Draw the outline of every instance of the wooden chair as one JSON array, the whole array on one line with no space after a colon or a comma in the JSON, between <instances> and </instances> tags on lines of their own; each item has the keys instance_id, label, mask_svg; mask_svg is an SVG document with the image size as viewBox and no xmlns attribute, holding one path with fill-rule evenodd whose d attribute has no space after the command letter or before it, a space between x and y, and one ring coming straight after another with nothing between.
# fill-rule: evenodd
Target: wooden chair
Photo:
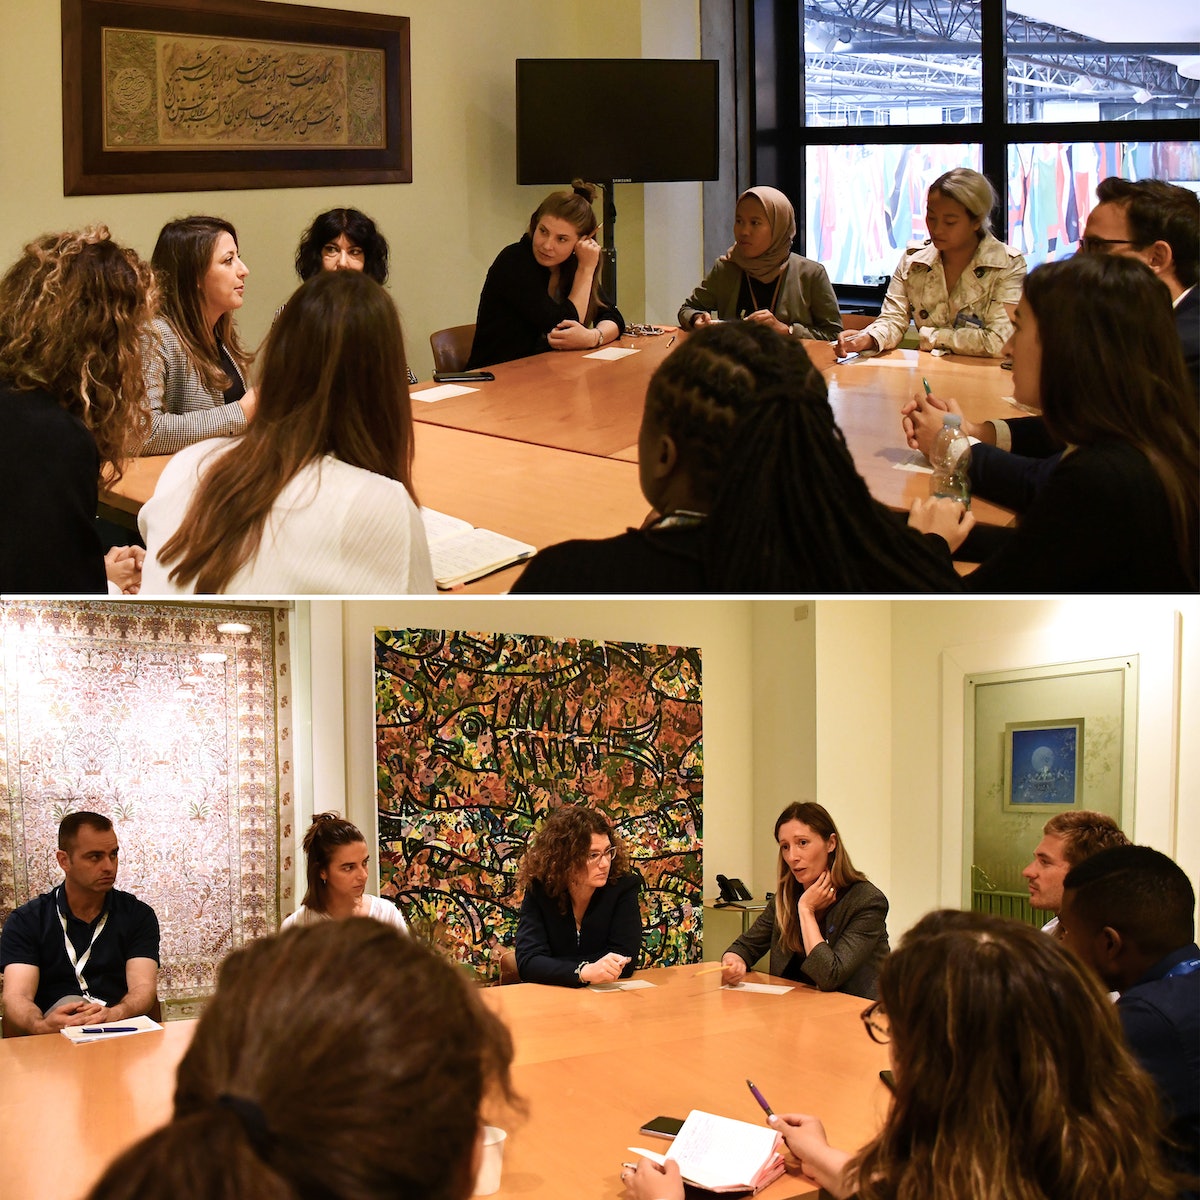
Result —
<instances>
[{"instance_id":1,"label":"wooden chair","mask_svg":"<svg viewBox=\"0 0 1200 1200\"><path fill-rule=\"evenodd\" d=\"M459 372L464 370L470 354L475 332L475 324L468 324L437 330L429 336L436 372Z\"/></svg>"},{"instance_id":2,"label":"wooden chair","mask_svg":"<svg viewBox=\"0 0 1200 1200\"><path fill-rule=\"evenodd\" d=\"M844 330L860 331L866 328L875 320L877 315L864 314L858 313L843 313L841 316Z\"/></svg>"}]
</instances>

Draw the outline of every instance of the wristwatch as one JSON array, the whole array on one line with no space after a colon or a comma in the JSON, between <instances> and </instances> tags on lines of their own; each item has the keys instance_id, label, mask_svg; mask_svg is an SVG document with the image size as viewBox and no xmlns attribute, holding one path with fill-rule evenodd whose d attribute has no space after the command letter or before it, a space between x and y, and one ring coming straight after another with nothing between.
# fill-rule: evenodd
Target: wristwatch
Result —
<instances>
[{"instance_id":1,"label":"wristwatch","mask_svg":"<svg viewBox=\"0 0 1200 1200\"><path fill-rule=\"evenodd\" d=\"M589 963L585 960L577 966L574 973L576 977L581 983L586 981L582 980L581 972Z\"/></svg>"}]
</instances>

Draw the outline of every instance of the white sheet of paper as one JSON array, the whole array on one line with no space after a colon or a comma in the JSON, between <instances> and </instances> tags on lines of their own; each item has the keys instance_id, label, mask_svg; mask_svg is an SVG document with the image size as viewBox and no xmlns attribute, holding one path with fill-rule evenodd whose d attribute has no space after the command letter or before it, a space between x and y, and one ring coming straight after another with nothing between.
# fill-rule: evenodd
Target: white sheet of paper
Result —
<instances>
[{"instance_id":1,"label":"white sheet of paper","mask_svg":"<svg viewBox=\"0 0 1200 1200\"><path fill-rule=\"evenodd\" d=\"M161 1030L162 1025L143 1015L135 1017L93 1025L64 1027L59 1032L75 1045L86 1045L135 1034ZM101 1029L102 1033L85 1033L84 1029Z\"/></svg>"},{"instance_id":2,"label":"white sheet of paper","mask_svg":"<svg viewBox=\"0 0 1200 1200\"><path fill-rule=\"evenodd\" d=\"M721 990L735 990L775 995L784 994L794 989L790 986L765 984L752 982L744 982L737 984L724 984Z\"/></svg>"},{"instance_id":3,"label":"white sheet of paper","mask_svg":"<svg viewBox=\"0 0 1200 1200\"><path fill-rule=\"evenodd\" d=\"M630 979L589 985L589 990L600 992L607 992L637 990L655 987L657 985L645 980Z\"/></svg>"},{"instance_id":4,"label":"white sheet of paper","mask_svg":"<svg viewBox=\"0 0 1200 1200\"><path fill-rule=\"evenodd\" d=\"M477 388L469 387L457 384L444 384L419 391L410 391L410 395L413 400L430 403L457 396L471 393L480 390Z\"/></svg>"},{"instance_id":5,"label":"white sheet of paper","mask_svg":"<svg viewBox=\"0 0 1200 1200\"><path fill-rule=\"evenodd\" d=\"M625 357L640 352L635 348L625 348L614 346L610 346L584 355L585 358L596 359L606 361L618 360Z\"/></svg>"}]
</instances>

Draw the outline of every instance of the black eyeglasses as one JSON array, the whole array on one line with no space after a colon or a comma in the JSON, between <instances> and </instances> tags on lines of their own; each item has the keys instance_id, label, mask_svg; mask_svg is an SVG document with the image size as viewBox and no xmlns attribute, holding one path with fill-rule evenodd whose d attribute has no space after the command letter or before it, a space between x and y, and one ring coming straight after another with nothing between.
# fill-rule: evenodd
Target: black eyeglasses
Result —
<instances>
[{"instance_id":1,"label":"black eyeglasses","mask_svg":"<svg viewBox=\"0 0 1200 1200\"><path fill-rule=\"evenodd\" d=\"M878 1000L860 1013L860 1017L870 1039L878 1044L886 1044L890 1042L890 1023L884 1010Z\"/></svg>"},{"instance_id":2,"label":"black eyeglasses","mask_svg":"<svg viewBox=\"0 0 1200 1200\"><path fill-rule=\"evenodd\" d=\"M1080 239L1079 248L1081 253L1108 253L1113 246L1122 245L1136 246L1138 244L1130 239L1109 239L1091 236L1085 236Z\"/></svg>"}]
</instances>

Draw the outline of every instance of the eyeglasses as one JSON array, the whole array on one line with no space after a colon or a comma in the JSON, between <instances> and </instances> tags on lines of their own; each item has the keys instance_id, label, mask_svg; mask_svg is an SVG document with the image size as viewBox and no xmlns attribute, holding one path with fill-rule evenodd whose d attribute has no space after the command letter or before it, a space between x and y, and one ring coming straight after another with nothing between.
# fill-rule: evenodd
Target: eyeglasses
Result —
<instances>
[{"instance_id":1,"label":"eyeglasses","mask_svg":"<svg viewBox=\"0 0 1200 1200\"><path fill-rule=\"evenodd\" d=\"M1136 246L1137 243L1129 239L1109 239L1092 236L1085 236L1080 239L1079 247L1080 253L1108 253L1113 246L1122 245Z\"/></svg>"},{"instance_id":2,"label":"eyeglasses","mask_svg":"<svg viewBox=\"0 0 1200 1200\"><path fill-rule=\"evenodd\" d=\"M860 1013L860 1017L871 1040L879 1044L886 1044L890 1042L891 1035L889 1019L878 1000Z\"/></svg>"},{"instance_id":3,"label":"eyeglasses","mask_svg":"<svg viewBox=\"0 0 1200 1200\"><path fill-rule=\"evenodd\" d=\"M587 859L588 865L594 866L602 860L606 860L610 863L614 860L616 853L616 848L612 846L603 851L597 851L589 852Z\"/></svg>"},{"instance_id":4,"label":"eyeglasses","mask_svg":"<svg viewBox=\"0 0 1200 1200\"><path fill-rule=\"evenodd\" d=\"M321 253L323 258L328 259L335 259L341 256L343 249L335 244L328 244L323 247ZM355 245L351 245L345 249L345 253L349 258L357 260L364 258L364 252L362 248Z\"/></svg>"}]
</instances>

